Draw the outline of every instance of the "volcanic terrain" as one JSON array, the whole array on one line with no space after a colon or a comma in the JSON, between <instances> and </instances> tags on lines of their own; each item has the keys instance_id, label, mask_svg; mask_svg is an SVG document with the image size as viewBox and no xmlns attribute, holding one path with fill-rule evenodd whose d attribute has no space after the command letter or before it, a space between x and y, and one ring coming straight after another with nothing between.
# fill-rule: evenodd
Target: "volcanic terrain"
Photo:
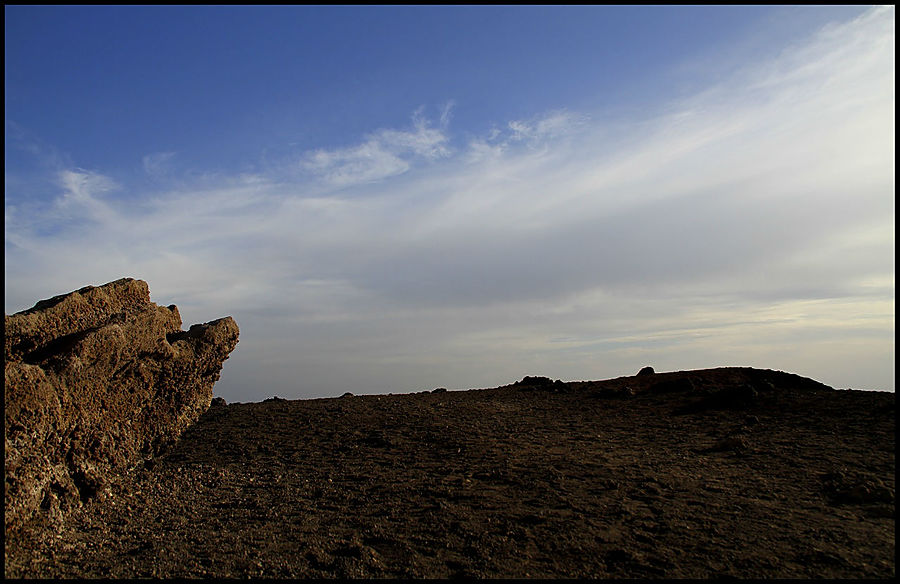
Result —
<instances>
[{"instance_id":1,"label":"volcanic terrain","mask_svg":"<svg viewBox=\"0 0 900 584\"><path fill-rule=\"evenodd\" d=\"M81 578L185 577L354 578L380 577L809 578L892 578L895 574L895 395L890 392L838 390L790 373L748 367L640 374L603 381L557 381L535 376L500 388L297 400L271 398L259 403L215 403L169 450L123 474L104 491L52 526L41 513L6 539L6 577Z\"/></svg>"}]
</instances>

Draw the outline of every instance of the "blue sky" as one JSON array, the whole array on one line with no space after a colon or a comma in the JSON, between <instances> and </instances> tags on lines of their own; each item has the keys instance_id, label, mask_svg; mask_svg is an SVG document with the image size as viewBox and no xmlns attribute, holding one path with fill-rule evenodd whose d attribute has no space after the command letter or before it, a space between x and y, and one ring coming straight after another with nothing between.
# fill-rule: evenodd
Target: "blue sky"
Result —
<instances>
[{"instance_id":1,"label":"blue sky","mask_svg":"<svg viewBox=\"0 0 900 584\"><path fill-rule=\"evenodd\" d=\"M230 401L257 401L273 395L292 398L494 386L535 374L565 379L600 379L632 374L647 363L662 371L736 365L787 370L839 387L894 390L894 7L538 7L174 7L6 7L5 12L5 309L10 314L56 294L126 276L148 280L154 302L178 305L186 325L232 314L243 331L214 391Z\"/></svg>"}]
</instances>

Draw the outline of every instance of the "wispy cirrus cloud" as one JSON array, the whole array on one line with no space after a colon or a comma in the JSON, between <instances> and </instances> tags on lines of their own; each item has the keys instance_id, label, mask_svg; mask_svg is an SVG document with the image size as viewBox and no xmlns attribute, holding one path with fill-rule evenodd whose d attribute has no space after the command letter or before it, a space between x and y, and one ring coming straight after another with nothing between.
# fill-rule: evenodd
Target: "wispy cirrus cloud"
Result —
<instances>
[{"instance_id":1,"label":"wispy cirrus cloud","mask_svg":"<svg viewBox=\"0 0 900 584\"><path fill-rule=\"evenodd\" d=\"M144 156L142 160L142 166L146 174L152 178L163 178L171 172L171 164L177 152L156 152Z\"/></svg>"},{"instance_id":2,"label":"wispy cirrus cloud","mask_svg":"<svg viewBox=\"0 0 900 584\"><path fill-rule=\"evenodd\" d=\"M855 21L828 28L770 60L737 68L729 78L690 97L658 104L655 110L613 119L604 112L555 111L525 119L502 121L480 135L455 135L450 101L434 122L417 109L408 128L375 130L354 144L305 152L290 161L301 173L270 172L211 178L141 197L115 198L121 186L105 175L69 167L55 175L60 188L50 218L7 200L7 309L19 310L39 298L128 275L145 278L162 303L177 302L186 320L197 322L232 313L242 327L242 341L217 389L230 399L260 399L269 395L335 395L347 391L403 391L431 386L487 387L532 373L569 378L595 378L629 373L650 362L659 370L736 364L788 369L839 386L893 388L894 110L893 9L874 8ZM267 395L244 395L245 388L263 385Z\"/></svg>"},{"instance_id":3,"label":"wispy cirrus cloud","mask_svg":"<svg viewBox=\"0 0 900 584\"><path fill-rule=\"evenodd\" d=\"M518 120L510 121L507 125L511 133L508 140L513 142L526 141L533 143L571 134L581 127L587 124L586 116L577 116L565 111L555 111L528 121Z\"/></svg>"},{"instance_id":4,"label":"wispy cirrus cloud","mask_svg":"<svg viewBox=\"0 0 900 584\"><path fill-rule=\"evenodd\" d=\"M441 128L432 128L428 120L423 116L421 108L414 113L412 129L404 130L382 129L369 135L361 144L332 150L318 149L306 154L301 162L303 168L334 186L343 187L380 180L407 172L416 159L433 160L448 157L452 152L448 144L449 140L444 127L449 121L449 107L444 109L441 116Z\"/></svg>"}]
</instances>

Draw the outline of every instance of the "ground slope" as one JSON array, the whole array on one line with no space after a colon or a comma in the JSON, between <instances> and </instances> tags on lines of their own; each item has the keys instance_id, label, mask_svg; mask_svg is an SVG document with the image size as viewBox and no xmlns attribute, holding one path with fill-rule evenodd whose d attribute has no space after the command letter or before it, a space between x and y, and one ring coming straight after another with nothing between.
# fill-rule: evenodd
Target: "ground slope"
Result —
<instances>
[{"instance_id":1,"label":"ground slope","mask_svg":"<svg viewBox=\"0 0 900 584\"><path fill-rule=\"evenodd\" d=\"M6 543L6 576L75 577L638 577L891 578L895 573L894 479L895 469L895 396L885 392L834 390L809 379L769 370L725 368L634 376L595 382L553 383L541 377L494 389L214 405L168 454L124 477L112 495L74 512L60 531L42 530L38 522Z\"/></svg>"}]
</instances>

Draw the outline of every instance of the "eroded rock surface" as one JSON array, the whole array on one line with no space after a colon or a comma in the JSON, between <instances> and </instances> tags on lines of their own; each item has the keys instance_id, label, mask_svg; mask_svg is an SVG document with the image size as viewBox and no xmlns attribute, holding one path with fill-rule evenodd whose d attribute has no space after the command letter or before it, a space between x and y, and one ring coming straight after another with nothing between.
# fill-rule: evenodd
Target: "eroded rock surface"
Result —
<instances>
[{"instance_id":1,"label":"eroded rock surface","mask_svg":"<svg viewBox=\"0 0 900 584\"><path fill-rule=\"evenodd\" d=\"M150 301L148 283L127 277L98 287L90 286L37 303L33 308L5 317L5 526L7 534L40 512L51 522L90 498L103 494L115 474L161 452L210 407L213 384L218 380L223 363L238 343L238 326L230 316L181 331L181 318L176 306L161 307Z\"/></svg>"}]
</instances>

